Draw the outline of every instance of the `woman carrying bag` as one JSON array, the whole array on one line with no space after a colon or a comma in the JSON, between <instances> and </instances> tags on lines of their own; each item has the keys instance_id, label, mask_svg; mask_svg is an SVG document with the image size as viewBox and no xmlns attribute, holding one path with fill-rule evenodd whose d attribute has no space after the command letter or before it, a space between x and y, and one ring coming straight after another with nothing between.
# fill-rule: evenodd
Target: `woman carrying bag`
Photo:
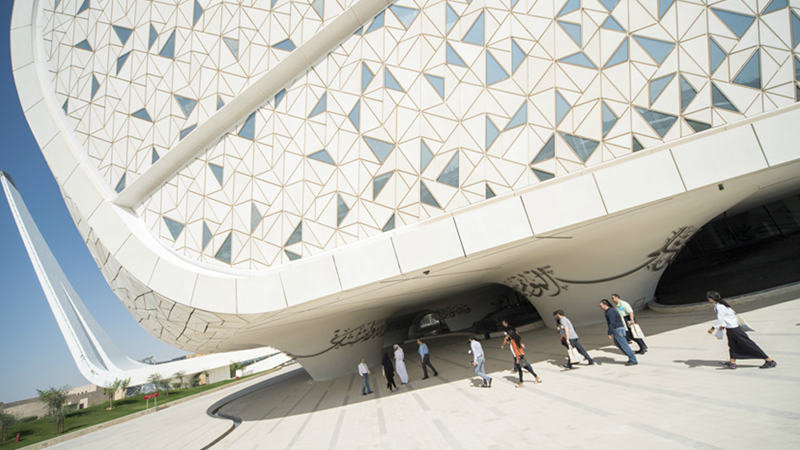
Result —
<instances>
[{"instance_id":1,"label":"woman carrying bag","mask_svg":"<svg viewBox=\"0 0 800 450\"><path fill-rule=\"evenodd\" d=\"M713 333L718 329L725 329L728 339L730 361L721 363L724 366L729 369L737 369L736 359L764 359L765 363L758 368L765 369L776 367L777 363L766 355L760 347L754 342L749 337L739 325L739 321L735 313L727 302L721 298L720 294L714 291L708 291L707 296L708 300L714 304L714 308L717 315L717 320L712 327L708 331L709 335Z\"/></svg>"}]
</instances>

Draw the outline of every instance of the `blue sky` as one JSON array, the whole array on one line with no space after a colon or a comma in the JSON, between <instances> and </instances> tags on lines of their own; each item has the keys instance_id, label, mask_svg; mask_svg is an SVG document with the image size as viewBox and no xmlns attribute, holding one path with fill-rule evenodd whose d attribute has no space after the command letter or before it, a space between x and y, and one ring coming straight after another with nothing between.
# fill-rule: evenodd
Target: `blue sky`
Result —
<instances>
[{"instance_id":1,"label":"blue sky","mask_svg":"<svg viewBox=\"0 0 800 450\"><path fill-rule=\"evenodd\" d=\"M140 327L112 291L100 273L67 211L58 187L33 137L19 103L11 68L9 32L13 5L11 1L0 1L0 122L0 170L11 174L30 212L71 283L87 307L109 335L128 356L139 359L153 355L159 360L170 359L187 353L160 341ZM89 383L80 375L54 319L13 220L4 195L0 195L0 287L0 351L3 357L3 368L0 372L0 402L9 402L37 396L35 389L44 389L51 386L81 386Z\"/></svg>"}]
</instances>

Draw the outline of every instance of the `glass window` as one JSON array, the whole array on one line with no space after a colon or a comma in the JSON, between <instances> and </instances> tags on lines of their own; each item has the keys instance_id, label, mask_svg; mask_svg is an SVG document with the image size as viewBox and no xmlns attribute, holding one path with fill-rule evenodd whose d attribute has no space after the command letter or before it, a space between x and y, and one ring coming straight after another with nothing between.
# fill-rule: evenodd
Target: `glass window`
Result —
<instances>
[{"instance_id":1,"label":"glass window","mask_svg":"<svg viewBox=\"0 0 800 450\"><path fill-rule=\"evenodd\" d=\"M561 62L580 66L593 69L597 69L594 63L582 52L579 52L572 55L563 58L558 61Z\"/></svg>"},{"instance_id":2,"label":"glass window","mask_svg":"<svg viewBox=\"0 0 800 450\"><path fill-rule=\"evenodd\" d=\"M382 164L385 162L389 155L394 149L394 144L387 142L364 136L363 138L372 151L380 162Z\"/></svg>"},{"instance_id":3,"label":"glass window","mask_svg":"<svg viewBox=\"0 0 800 450\"><path fill-rule=\"evenodd\" d=\"M337 195L337 226L340 226L342 222L350 211L350 209L345 202L341 195Z\"/></svg>"},{"instance_id":4,"label":"glass window","mask_svg":"<svg viewBox=\"0 0 800 450\"><path fill-rule=\"evenodd\" d=\"M204 220L203 225L202 247L202 251L204 251L213 236L206 222Z\"/></svg>"},{"instance_id":5,"label":"glass window","mask_svg":"<svg viewBox=\"0 0 800 450\"><path fill-rule=\"evenodd\" d=\"M118 193L122 192L122 190L124 190L126 183L126 173L123 173L123 174L115 188L115 191Z\"/></svg>"},{"instance_id":6,"label":"glass window","mask_svg":"<svg viewBox=\"0 0 800 450\"><path fill-rule=\"evenodd\" d=\"M392 214L392 215L386 223L382 229L383 232L389 231L394 229L395 227L395 214Z\"/></svg>"},{"instance_id":7,"label":"glass window","mask_svg":"<svg viewBox=\"0 0 800 450\"><path fill-rule=\"evenodd\" d=\"M602 110L603 132L603 136L604 138L613 127L616 123L618 119L614 112L609 108L604 101L602 104Z\"/></svg>"},{"instance_id":8,"label":"glass window","mask_svg":"<svg viewBox=\"0 0 800 450\"><path fill-rule=\"evenodd\" d=\"M335 163L327 150L324 149L311 154L307 156L312 159L313 159L333 165L335 165Z\"/></svg>"},{"instance_id":9,"label":"glass window","mask_svg":"<svg viewBox=\"0 0 800 450\"><path fill-rule=\"evenodd\" d=\"M362 62L362 93L364 92L374 77L374 74L370 70L366 64Z\"/></svg>"},{"instance_id":10,"label":"glass window","mask_svg":"<svg viewBox=\"0 0 800 450\"><path fill-rule=\"evenodd\" d=\"M258 209L255 203L251 203L251 233L255 231L255 230L262 220L263 216Z\"/></svg>"},{"instance_id":11,"label":"glass window","mask_svg":"<svg viewBox=\"0 0 800 450\"><path fill-rule=\"evenodd\" d=\"M282 90L278 92L275 96L275 107L277 108L285 97L286 95L286 89L282 89Z\"/></svg>"},{"instance_id":12,"label":"glass window","mask_svg":"<svg viewBox=\"0 0 800 450\"><path fill-rule=\"evenodd\" d=\"M253 112L247 119L238 134L238 136L250 140L254 140L255 130L255 124L256 112Z\"/></svg>"},{"instance_id":13,"label":"glass window","mask_svg":"<svg viewBox=\"0 0 800 450\"><path fill-rule=\"evenodd\" d=\"M287 241L286 240L285 246L289 246L298 242L302 241L302 233L303 229L302 226L303 222L301 221L295 229L292 234Z\"/></svg>"},{"instance_id":14,"label":"glass window","mask_svg":"<svg viewBox=\"0 0 800 450\"><path fill-rule=\"evenodd\" d=\"M154 164L160 157L155 148L153 146L152 150L151 159L151 164Z\"/></svg>"},{"instance_id":15,"label":"glass window","mask_svg":"<svg viewBox=\"0 0 800 450\"><path fill-rule=\"evenodd\" d=\"M117 60L117 67L116 73L118 76L120 72L125 63L130 55L131 52L127 52L119 57Z\"/></svg>"},{"instance_id":16,"label":"glass window","mask_svg":"<svg viewBox=\"0 0 800 450\"><path fill-rule=\"evenodd\" d=\"M376 176L373 180L373 200L375 200L393 174L395 172L389 172L384 174Z\"/></svg>"},{"instance_id":17,"label":"glass window","mask_svg":"<svg viewBox=\"0 0 800 450\"><path fill-rule=\"evenodd\" d=\"M487 114L486 119L486 126L485 145L486 150L488 150L500 134L500 131L491 120Z\"/></svg>"},{"instance_id":18,"label":"glass window","mask_svg":"<svg viewBox=\"0 0 800 450\"><path fill-rule=\"evenodd\" d=\"M645 148L636 137L632 137L632 152L636 152L644 149Z\"/></svg>"},{"instance_id":19,"label":"glass window","mask_svg":"<svg viewBox=\"0 0 800 450\"><path fill-rule=\"evenodd\" d=\"M99 90L100 86L100 84L95 75L92 75L92 76L91 96L90 98L92 101Z\"/></svg>"},{"instance_id":20,"label":"glass window","mask_svg":"<svg viewBox=\"0 0 800 450\"><path fill-rule=\"evenodd\" d=\"M478 45L484 45L484 12L481 12L462 40L464 42L473 44Z\"/></svg>"},{"instance_id":21,"label":"glass window","mask_svg":"<svg viewBox=\"0 0 800 450\"><path fill-rule=\"evenodd\" d=\"M523 125L527 123L527 102L524 102L512 118L507 125L504 130L508 130Z\"/></svg>"},{"instance_id":22,"label":"glass window","mask_svg":"<svg viewBox=\"0 0 800 450\"><path fill-rule=\"evenodd\" d=\"M327 92L325 92L319 100L308 117L310 118L320 114L326 111L327 107L326 108L327 96Z\"/></svg>"},{"instance_id":23,"label":"glass window","mask_svg":"<svg viewBox=\"0 0 800 450\"><path fill-rule=\"evenodd\" d=\"M581 5L581 0L568 0L567 2L558 14L558 18L579 9ZM607 0L605 1L611 1Z\"/></svg>"},{"instance_id":24,"label":"glass window","mask_svg":"<svg viewBox=\"0 0 800 450\"><path fill-rule=\"evenodd\" d=\"M351 111L348 115L348 118L351 122L357 131L360 131L360 100L356 102L356 103Z\"/></svg>"},{"instance_id":25,"label":"glass window","mask_svg":"<svg viewBox=\"0 0 800 450\"><path fill-rule=\"evenodd\" d=\"M194 27L202 16L204 11L203 9L197 0L195 0L194 4L193 21L193 25Z\"/></svg>"},{"instance_id":26,"label":"glass window","mask_svg":"<svg viewBox=\"0 0 800 450\"><path fill-rule=\"evenodd\" d=\"M419 13L419 10L411 8L395 5L391 5L389 8L395 15L405 28L408 29L415 19Z\"/></svg>"},{"instance_id":27,"label":"glass window","mask_svg":"<svg viewBox=\"0 0 800 450\"><path fill-rule=\"evenodd\" d=\"M796 48L799 43L800 45L800 16L798 16L796 12L792 11L791 14L792 43L792 48Z\"/></svg>"},{"instance_id":28,"label":"glass window","mask_svg":"<svg viewBox=\"0 0 800 450\"><path fill-rule=\"evenodd\" d=\"M420 181L420 202L433 206L437 208L441 208L440 204L436 200L423 181Z\"/></svg>"},{"instance_id":29,"label":"glass window","mask_svg":"<svg viewBox=\"0 0 800 450\"><path fill-rule=\"evenodd\" d=\"M556 100L556 125L558 126L569 111L571 107L564 97L563 97L557 90L555 94Z\"/></svg>"},{"instance_id":30,"label":"glass window","mask_svg":"<svg viewBox=\"0 0 800 450\"><path fill-rule=\"evenodd\" d=\"M498 82L509 78L508 74L490 52L487 49L486 54L486 81L487 85L491 85Z\"/></svg>"},{"instance_id":31,"label":"glass window","mask_svg":"<svg viewBox=\"0 0 800 450\"><path fill-rule=\"evenodd\" d=\"M421 138L420 143L420 173L422 173L427 167L433 158L433 154L430 150L426 143Z\"/></svg>"},{"instance_id":32,"label":"glass window","mask_svg":"<svg viewBox=\"0 0 800 450\"><path fill-rule=\"evenodd\" d=\"M582 46L581 31L581 27L579 24L575 24L566 22L558 21L559 24L579 47Z\"/></svg>"},{"instance_id":33,"label":"glass window","mask_svg":"<svg viewBox=\"0 0 800 450\"><path fill-rule=\"evenodd\" d=\"M446 34L449 34L453 27L457 22L459 18L458 14L456 13L448 3L446 7Z\"/></svg>"},{"instance_id":34,"label":"glass window","mask_svg":"<svg viewBox=\"0 0 800 450\"><path fill-rule=\"evenodd\" d=\"M541 181L545 181L554 178L554 174L535 169L531 169L537 178Z\"/></svg>"},{"instance_id":35,"label":"glass window","mask_svg":"<svg viewBox=\"0 0 800 450\"><path fill-rule=\"evenodd\" d=\"M676 121L678 117L670 115L646 109L638 107L635 108L639 113L650 125L662 139Z\"/></svg>"},{"instance_id":36,"label":"glass window","mask_svg":"<svg viewBox=\"0 0 800 450\"><path fill-rule=\"evenodd\" d=\"M741 38L753 23L756 17L713 8L712 10L738 38Z\"/></svg>"},{"instance_id":37,"label":"glass window","mask_svg":"<svg viewBox=\"0 0 800 450\"><path fill-rule=\"evenodd\" d=\"M727 55L727 54L722 48L714 39L709 37L709 57L711 73L714 73L719 66L723 61Z\"/></svg>"},{"instance_id":38,"label":"glass window","mask_svg":"<svg viewBox=\"0 0 800 450\"><path fill-rule=\"evenodd\" d=\"M784 8L788 6L788 0L772 0L766 7L762 13L763 14L767 14L774 11Z\"/></svg>"},{"instance_id":39,"label":"glass window","mask_svg":"<svg viewBox=\"0 0 800 450\"><path fill-rule=\"evenodd\" d=\"M674 0L658 0L659 16L659 20L662 19L674 2Z\"/></svg>"},{"instance_id":40,"label":"glass window","mask_svg":"<svg viewBox=\"0 0 800 450\"><path fill-rule=\"evenodd\" d=\"M217 110L221 109L225 104L219 95L217 97Z\"/></svg>"},{"instance_id":41,"label":"glass window","mask_svg":"<svg viewBox=\"0 0 800 450\"><path fill-rule=\"evenodd\" d=\"M149 37L148 50L150 50L156 41L159 35L151 23L150 28Z\"/></svg>"},{"instance_id":42,"label":"glass window","mask_svg":"<svg viewBox=\"0 0 800 450\"><path fill-rule=\"evenodd\" d=\"M378 14L377 14L375 18L370 25L365 33L369 33L380 28L384 26L384 15L385 11L382 11Z\"/></svg>"},{"instance_id":43,"label":"glass window","mask_svg":"<svg viewBox=\"0 0 800 450\"><path fill-rule=\"evenodd\" d=\"M565 141L580 159L585 163L596 148L599 143L600 142L571 135L561 132L560 134Z\"/></svg>"},{"instance_id":44,"label":"glass window","mask_svg":"<svg viewBox=\"0 0 800 450\"><path fill-rule=\"evenodd\" d=\"M113 25L112 27L121 43L124 47L131 35L133 30L131 29Z\"/></svg>"},{"instance_id":45,"label":"glass window","mask_svg":"<svg viewBox=\"0 0 800 450\"><path fill-rule=\"evenodd\" d=\"M236 59L238 59L238 49L239 43L238 39L235 39L224 37L223 40L229 49Z\"/></svg>"},{"instance_id":46,"label":"glass window","mask_svg":"<svg viewBox=\"0 0 800 450\"><path fill-rule=\"evenodd\" d=\"M184 228L183 224L173 220L166 217L162 217L168 229L168 230L175 241L181 233Z\"/></svg>"},{"instance_id":47,"label":"glass window","mask_svg":"<svg viewBox=\"0 0 800 450\"><path fill-rule=\"evenodd\" d=\"M438 182L452 186L457 188L459 184L459 153L457 150L455 154L437 179Z\"/></svg>"},{"instance_id":48,"label":"glass window","mask_svg":"<svg viewBox=\"0 0 800 450\"><path fill-rule=\"evenodd\" d=\"M444 78L426 74L424 75L427 80L436 91L440 97L440 98L444 99L445 95L445 83Z\"/></svg>"},{"instance_id":49,"label":"glass window","mask_svg":"<svg viewBox=\"0 0 800 450\"><path fill-rule=\"evenodd\" d=\"M654 105L653 104L672 80L675 74L674 73L669 75L655 79L649 82L650 106Z\"/></svg>"},{"instance_id":50,"label":"glass window","mask_svg":"<svg viewBox=\"0 0 800 450\"><path fill-rule=\"evenodd\" d=\"M623 62L628 61L629 57L629 43L628 38L625 38L613 55L609 59L604 67L604 68L608 68Z\"/></svg>"},{"instance_id":51,"label":"glass window","mask_svg":"<svg viewBox=\"0 0 800 450\"><path fill-rule=\"evenodd\" d=\"M215 164L209 164L209 167L212 172L212 173L217 180L221 187L223 184L223 167L219 166Z\"/></svg>"},{"instance_id":52,"label":"glass window","mask_svg":"<svg viewBox=\"0 0 800 450\"><path fill-rule=\"evenodd\" d=\"M738 113L740 112L732 103L712 81L712 102L713 106L732 111Z\"/></svg>"},{"instance_id":53,"label":"glass window","mask_svg":"<svg viewBox=\"0 0 800 450\"><path fill-rule=\"evenodd\" d=\"M634 38L644 49L660 66L675 46L674 43L647 38L639 36L634 36Z\"/></svg>"},{"instance_id":54,"label":"glass window","mask_svg":"<svg viewBox=\"0 0 800 450\"><path fill-rule=\"evenodd\" d=\"M173 30L166 42L159 53L159 56L170 58L174 58L175 40L175 31Z\"/></svg>"},{"instance_id":55,"label":"glass window","mask_svg":"<svg viewBox=\"0 0 800 450\"><path fill-rule=\"evenodd\" d=\"M284 40L279 42L273 45L273 48L276 48L282 50L288 51L292 51L296 48L295 44L290 40L292 39L286 39Z\"/></svg>"},{"instance_id":56,"label":"glass window","mask_svg":"<svg viewBox=\"0 0 800 450\"><path fill-rule=\"evenodd\" d=\"M85 11L89 9L90 5L90 0L84 0L84 1L78 10L76 14L76 15L80 14Z\"/></svg>"},{"instance_id":57,"label":"glass window","mask_svg":"<svg viewBox=\"0 0 800 450\"><path fill-rule=\"evenodd\" d=\"M384 67L384 84L386 88L395 90L401 92L405 92L400 84L392 74L388 68L389 67Z\"/></svg>"},{"instance_id":58,"label":"glass window","mask_svg":"<svg viewBox=\"0 0 800 450\"><path fill-rule=\"evenodd\" d=\"M530 164L533 164L553 158L555 155L555 135L551 135L551 136L541 149L537 155L531 162Z\"/></svg>"},{"instance_id":59,"label":"glass window","mask_svg":"<svg viewBox=\"0 0 800 450\"><path fill-rule=\"evenodd\" d=\"M192 99L176 95L174 95L175 100L176 100L184 114L187 119L197 104L197 101Z\"/></svg>"},{"instance_id":60,"label":"glass window","mask_svg":"<svg viewBox=\"0 0 800 450\"><path fill-rule=\"evenodd\" d=\"M313 8L321 19L324 19L324 0L313 0L312 2L312 6Z\"/></svg>"},{"instance_id":61,"label":"glass window","mask_svg":"<svg viewBox=\"0 0 800 450\"><path fill-rule=\"evenodd\" d=\"M67 99L62 106L62 108L65 114L68 114L69 99Z\"/></svg>"},{"instance_id":62,"label":"glass window","mask_svg":"<svg viewBox=\"0 0 800 450\"><path fill-rule=\"evenodd\" d=\"M796 81L800 81L800 57L796 56L795 57L794 63L795 73L795 79ZM800 28L799 27L798 32L800 32Z\"/></svg>"},{"instance_id":63,"label":"glass window","mask_svg":"<svg viewBox=\"0 0 800 450\"><path fill-rule=\"evenodd\" d=\"M446 63L451 64L457 65L463 67L468 67L463 60L455 51L449 43L446 43Z\"/></svg>"},{"instance_id":64,"label":"glass window","mask_svg":"<svg viewBox=\"0 0 800 450\"><path fill-rule=\"evenodd\" d=\"M743 67L737 76L734 78L733 83L757 89L761 89L760 58L760 50L757 50Z\"/></svg>"},{"instance_id":65,"label":"glass window","mask_svg":"<svg viewBox=\"0 0 800 450\"><path fill-rule=\"evenodd\" d=\"M132 117L134 117L150 122L152 122L152 120L145 108L143 108L131 114Z\"/></svg>"},{"instance_id":66,"label":"glass window","mask_svg":"<svg viewBox=\"0 0 800 450\"><path fill-rule=\"evenodd\" d=\"M195 124L185 129L181 130L179 139L181 140L183 139L191 133L197 126L197 124Z\"/></svg>"},{"instance_id":67,"label":"glass window","mask_svg":"<svg viewBox=\"0 0 800 450\"><path fill-rule=\"evenodd\" d=\"M525 52L522 49L512 38L512 73L516 72L516 71L523 62L526 56Z\"/></svg>"},{"instance_id":68,"label":"glass window","mask_svg":"<svg viewBox=\"0 0 800 450\"><path fill-rule=\"evenodd\" d=\"M620 0L600 0L600 3L610 12L615 8L619 1Z\"/></svg>"},{"instance_id":69,"label":"glass window","mask_svg":"<svg viewBox=\"0 0 800 450\"><path fill-rule=\"evenodd\" d=\"M709 253L734 247L736 246L736 242L726 224L721 220L717 220L705 225L695 236L694 240L698 245L703 253Z\"/></svg>"},{"instance_id":70,"label":"glass window","mask_svg":"<svg viewBox=\"0 0 800 450\"><path fill-rule=\"evenodd\" d=\"M301 257L301 256L295 253L288 250L284 250L286 254L290 261L294 261L302 258Z\"/></svg>"},{"instance_id":71,"label":"glass window","mask_svg":"<svg viewBox=\"0 0 800 450\"><path fill-rule=\"evenodd\" d=\"M709 124L704 123L695 121L690 119L685 119L688 125L696 132L700 132L705 130L711 128L711 125Z\"/></svg>"},{"instance_id":72,"label":"glass window","mask_svg":"<svg viewBox=\"0 0 800 450\"><path fill-rule=\"evenodd\" d=\"M604 22L602 25L602 28L616 31L625 32L625 31L619 23L611 16L609 16Z\"/></svg>"},{"instance_id":73,"label":"glass window","mask_svg":"<svg viewBox=\"0 0 800 450\"><path fill-rule=\"evenodd\" d=\"M218 250L214 257L218 260L229 264L231 263L232 251L232 233L229 233L228 235Z\"/></svg>"},{"instance_id":74,"label":"glass window","mask_svg":"<svg viewBox=\"0 0 800 450\"><path fill-rule=\"evenodd\" d=\"M488 183L486 183L485 186L485 198L488 199L492 198L496 196L495 192L492 190Z\"/></svg>"},{"instance_id":75,"label":"glass window","mask_svg":"<svg viewBox=\"0 0 800 450\"><path fill-rule=\"evenodd\" d=\"M764 207L758 207L732 217L725 218L725 221L739 244L745 244L770 238L781 234L779 229L770 216Z\"/></svg>"},{"instance_id":76,"label":"glass window","mask_svg":"<svg viewBox=\"0 0 800 450\"><path fill-rule=\"evenodd\" d=\"M691 85L682 75L680 78L681 102L681 112L685 111L685 110L697 95L697 91Z\"/></svg>"}]
</instances>

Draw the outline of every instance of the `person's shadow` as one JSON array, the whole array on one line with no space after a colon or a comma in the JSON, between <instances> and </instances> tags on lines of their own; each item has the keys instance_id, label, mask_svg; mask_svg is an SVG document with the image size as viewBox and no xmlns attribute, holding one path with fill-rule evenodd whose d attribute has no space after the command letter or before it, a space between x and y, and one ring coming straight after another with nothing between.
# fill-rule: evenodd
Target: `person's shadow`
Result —
<instances>
[{"instance_id":1,"label":"person's shadow","mask_svg":"<svg viewBox=\"0 0 800 450\"><path fill-rule=\"evenodd\" d=\"M674 360L673 363L682 363L686 365L690 368L704 367L708 367L723 368L718 361L701 360L691 359L689 360Z\"/></svg>"},{"instance_id":2,"label":"person's shadow","mask_svg":"<svg viewBox=\"0 0 800 450\"><path fill-rule=\"evenodd\" d=\"M628 361L623 359L618 360L608 357L600 356L596 356L592 358L596 364L600 365L605 364L610 364L623 365ZM619 355L623 358L625 358L624 354Z\"/></svg>"}]
</instances>

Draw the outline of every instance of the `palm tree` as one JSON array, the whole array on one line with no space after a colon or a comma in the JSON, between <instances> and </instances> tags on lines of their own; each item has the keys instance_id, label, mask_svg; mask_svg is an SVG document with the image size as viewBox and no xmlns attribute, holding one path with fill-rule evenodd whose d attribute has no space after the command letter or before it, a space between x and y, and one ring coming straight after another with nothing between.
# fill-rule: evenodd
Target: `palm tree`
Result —
<instances>
[{"instance_id":1,"label":"palm tree","mask_svg":"<svg viewBox=\"0 0 800 450\"><path fill-rule=\"evenodd\" d=\"M178 380L180 389L184 389L184 377L187 373L184 371L179 371L174 374L173 375L172 377Z\"/></svg>"},{"instance_id":2,"label":"palm tree","mask_svg":"<svg viewBox=\"0 0 800 450\"><path fill-rule=\"evenodd\" d=\"M2 430L2 434L0 437L0 443L5 442L7 428L8 428L16 424L17 418L14 414L0 408L0 427Z\"/></svg>"},{"instance_id":3,"label":"palm tree","mask_svg":"<svg viewBox=\"0 0 800 450\"><path fill-rule=\"evenodd\" d=\"M37 389L39 399L46 407L48 411L46 415L50 417L52 422L56 423L57 429L56 433L59 434L65 432L65 418L68 405L67 403L69 386L64 386L60 388L51 387L44 391Z\"/></svg>"}]
</instances>

